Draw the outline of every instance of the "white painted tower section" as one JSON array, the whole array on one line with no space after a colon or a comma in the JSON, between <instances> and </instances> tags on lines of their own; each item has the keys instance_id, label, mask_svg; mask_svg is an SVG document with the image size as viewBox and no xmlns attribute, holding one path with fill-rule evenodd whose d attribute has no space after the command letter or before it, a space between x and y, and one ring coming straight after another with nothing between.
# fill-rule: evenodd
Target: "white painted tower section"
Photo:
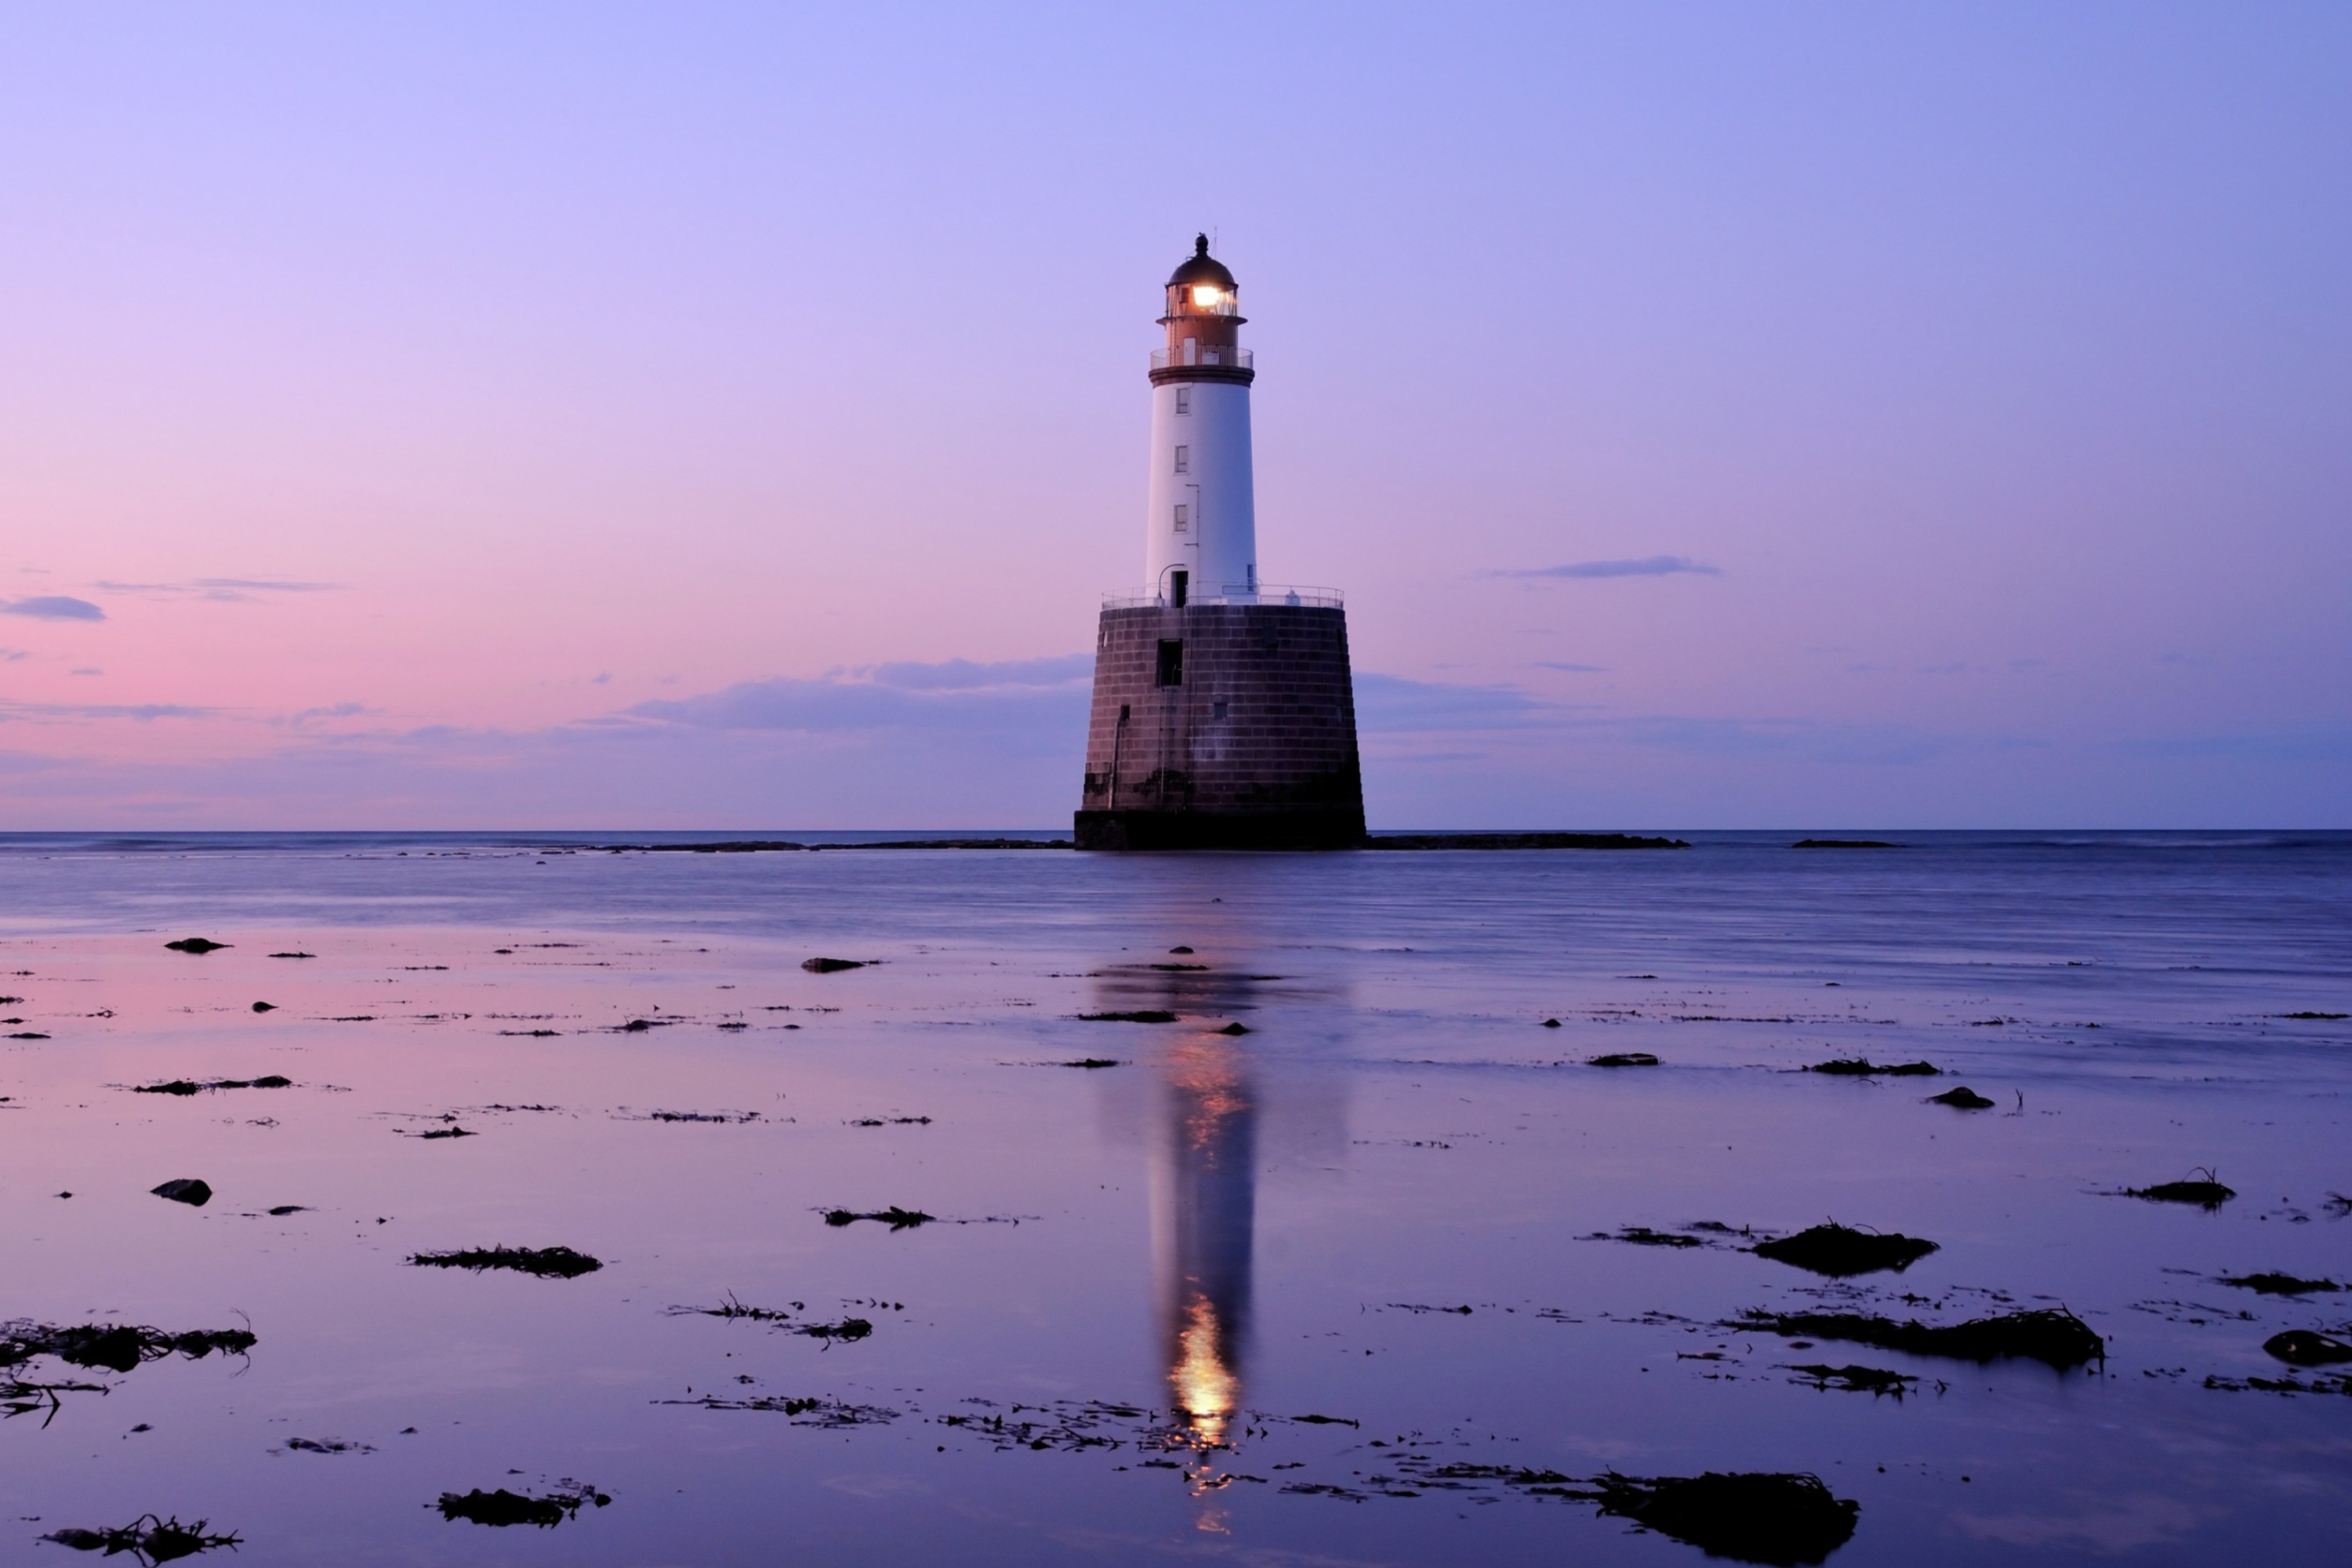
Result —
<instances>
[{"instance_id":1,"label":"white painted tower section","mask_svg":"<svg viewBox=\"0 0 2352 1568\"><path fill-rule=\"evenodd\" d=\"M1222 380L1163 384L1153 387L1147 539L1146 580L1155 596L1170 596L1174 571L1188 573L1189 598L1255 602L1257 582L1249 386Z\"/></svg>"}]
</instances>

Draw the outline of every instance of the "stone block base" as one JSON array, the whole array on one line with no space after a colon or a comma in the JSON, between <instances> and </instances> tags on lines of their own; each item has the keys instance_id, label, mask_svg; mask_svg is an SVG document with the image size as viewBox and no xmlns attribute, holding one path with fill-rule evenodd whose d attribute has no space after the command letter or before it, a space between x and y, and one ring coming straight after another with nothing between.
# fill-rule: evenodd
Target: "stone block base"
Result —
<instances>
[{"instance_id":1,"label":"stone block base","mask_svg":"<svg viewBox=\"0 0 2352 1568\"><path fill-rule=\"evenodd\" d=\"M1360 848L1366 837L1361 809L1328 811L1240 812L1174 812L1152 810L1080 810L1075 814L1075 843L1080 850L1333 850Z\"/></svg>"}]
</instances>

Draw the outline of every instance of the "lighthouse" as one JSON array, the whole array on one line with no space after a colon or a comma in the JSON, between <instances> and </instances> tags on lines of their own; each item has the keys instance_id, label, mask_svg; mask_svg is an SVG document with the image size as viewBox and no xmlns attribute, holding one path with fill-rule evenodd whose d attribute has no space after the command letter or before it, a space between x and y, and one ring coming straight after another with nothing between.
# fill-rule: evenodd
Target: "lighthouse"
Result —
<instances>
[{"instance_id":1,"label":"lighthouse","mask_svg":"<svg viewBox=\"0 0 2352 1568\"><path fill-rule=\"evenodd\" d=\"M1239 284L1202 237L1165 284L1164 343L1150 353L1151 419L1143 586L1105 600L1100 616L1084 786L1074 829L1081 849L1348 848L1362 842L1364 823L1344 605L1338 590L1264 584L1258 564L1250 410L1254 357L1240 342Z\"/></svg>"}]
</instances>

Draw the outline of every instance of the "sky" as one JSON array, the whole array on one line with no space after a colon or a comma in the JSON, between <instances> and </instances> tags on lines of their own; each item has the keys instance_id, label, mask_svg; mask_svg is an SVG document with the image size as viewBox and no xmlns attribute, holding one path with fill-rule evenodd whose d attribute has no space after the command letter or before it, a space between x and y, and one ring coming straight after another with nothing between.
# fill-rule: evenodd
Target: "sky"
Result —
<instances>
[{"instance_id":1,"label":"sky","mask_svg":"<svg viewBox=\"0 0 2352 1568\"><path fill-rule=\"evenodd\" d=\"M1190 5L434 4L0 6L0 828L1045 828L1076 806L1096 610L1141 578L1149 352L1163 279L1202 228L1238 277L1253 349L1261 576L1345 590L1375 827L2352 827L2352 7L2331 3Z\"/></svg>"}]
</instances>

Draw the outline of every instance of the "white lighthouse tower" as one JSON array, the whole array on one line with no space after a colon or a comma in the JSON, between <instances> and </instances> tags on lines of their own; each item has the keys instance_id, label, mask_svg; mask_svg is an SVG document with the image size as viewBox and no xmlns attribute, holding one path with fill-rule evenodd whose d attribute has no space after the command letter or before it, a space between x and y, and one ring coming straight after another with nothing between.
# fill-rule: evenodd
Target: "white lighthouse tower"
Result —
<instances>
[{"instance_id":1,"label":"white lighthouse tower","mask_svg":"<svg viewBox=\"0 0 2352 1568\"><path fill-rule=\"evenodd\" d=\"M1100 617L1082 802L1074 817L1076 844L1085 849L1350 848L1363 842L1364 824L1345 611L1337 590L1263 584L1256 553L1249 396L1255 369L1238 340L1238 293L1233 273L1209 255L1205 236L1165 284L1164 345L1151 352L1152 405L1144 591L1107 598Z\"/></svg>"},{"instance_id":2,"label":"white lighthouse tower","mask_svg":"<svg viewBox=\"0 0 2352 1568\"><path fill-rule=\"evenodd\" d=\"M1195 252L1174 271L1166 286L1166 345L1152 354L1150 376L1153 390L1146 565L1151 593L1177 608L1194 601L1255 604L1257 580L1249 390L1255 374L1249 352L1238 345L1238 289L1231 271L1209 256L1207 237L1197 236Z\"/></svg>"}]
</instances>

